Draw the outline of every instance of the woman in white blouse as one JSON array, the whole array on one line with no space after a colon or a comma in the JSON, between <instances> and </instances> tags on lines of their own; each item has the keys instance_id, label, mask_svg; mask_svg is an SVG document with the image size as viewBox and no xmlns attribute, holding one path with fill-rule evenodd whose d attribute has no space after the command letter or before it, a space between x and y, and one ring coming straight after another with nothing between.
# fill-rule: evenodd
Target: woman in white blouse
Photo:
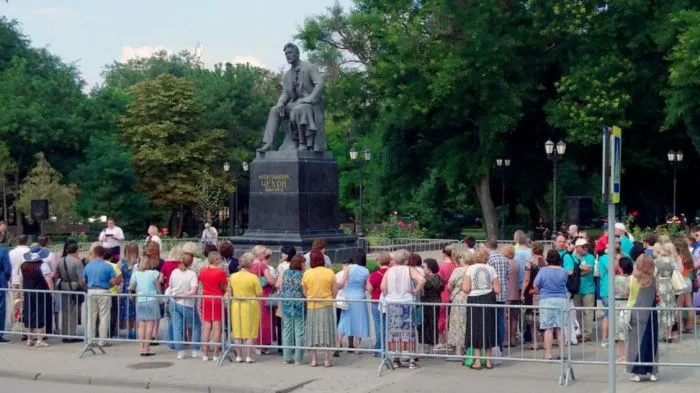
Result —
<instances>
[{"instance_id":1,"label":"woman in white blouse","mask_svg":"<svg viewBox=\"0 0 700 393\"><path fill-rule=\"evenodd\" d=\"M481 369L481 352L485 350L485 356L489 358L492 354L492 348L496 346L496 295L501 292L501 284L496 271L493 267L487 264L489 255L487 250L480 250L474 255L475 263L467 268L461 290L468 295L467 302L470 306L467 312L467 325L465 341L466 348L473 347L474 363L470 368L475 369ZM485 365L488 370L494 368L492 359L487 359Z\"/></svg>"}]
</instances>

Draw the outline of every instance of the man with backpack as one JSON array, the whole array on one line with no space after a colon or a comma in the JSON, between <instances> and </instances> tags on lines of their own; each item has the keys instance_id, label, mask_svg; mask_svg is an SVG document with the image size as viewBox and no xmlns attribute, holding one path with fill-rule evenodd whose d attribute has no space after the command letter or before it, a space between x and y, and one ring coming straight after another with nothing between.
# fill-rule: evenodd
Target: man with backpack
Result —
<instances>
[{"instance_id":1,"label":"man with backpack","mask_svg":"<svg viewBox=\"0 0 700 393\"><path fill-rule=\"evenodd\" d=\"M595 264L595 258L588 251L588 242L584 239L577 239L574 245L575 247L574 253L570 254L568 258L564 258L564 267L569 273L569 279L567 286L572 296L575 307L585 307L585 310L579 310L577 318L583 322L583 341L590 341L592 337L593 327L593 316L595 304L595 285L593 272Z\"/></svg>"}]
</instances>

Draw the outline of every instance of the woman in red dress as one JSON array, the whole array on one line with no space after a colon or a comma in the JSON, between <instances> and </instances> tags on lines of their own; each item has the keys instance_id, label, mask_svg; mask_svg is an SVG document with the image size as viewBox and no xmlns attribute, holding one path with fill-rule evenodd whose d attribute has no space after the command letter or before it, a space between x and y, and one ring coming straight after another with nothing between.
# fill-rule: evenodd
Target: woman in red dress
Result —
<instances>
[{"instance_id":1,"label":"woman in red dress","mask_svg":"<svg viewBox=\"0 0 700 393\"><path fill-rule=\"evenodd\" d=\"M250 271L255 274L260 278L263 291L263 298L267 298L273 291L275 287L275 278L269 268L267 261L271 254L269 250L263 246L259 245L253 248L252 253L255 258ZM265 301L260 301L261 312L260 327L261 331L256 340L256 345L271 345L272 341L276 340L275 333L273 316L271 308L266 307ZM266 354L269 349L263 348L260 353Z\"/></svg>"},{"instance_id":2,"label":"woman in red dress","mask_svg":"<svg viewBox=\"0 0 700 393\"><path fill-rule=\"evenodd\" d=\"M204 344L210 342L210 338L215 344L221 341L223 305L222 304L222 299L227 288L227 278L226 274L220 267L223 260L219 253L214 251L209 253L207 258L208 264L200 270L198 278L202 288L202 295L207 296L202 299L201 306L201 314L202 327L201 340ZM203 345L201 349L203 353L203 360L208 362L210 349L208 345ZM220 349L220 345L213 345L213 360L217 362Z\"/></svg>"}]
</instances>

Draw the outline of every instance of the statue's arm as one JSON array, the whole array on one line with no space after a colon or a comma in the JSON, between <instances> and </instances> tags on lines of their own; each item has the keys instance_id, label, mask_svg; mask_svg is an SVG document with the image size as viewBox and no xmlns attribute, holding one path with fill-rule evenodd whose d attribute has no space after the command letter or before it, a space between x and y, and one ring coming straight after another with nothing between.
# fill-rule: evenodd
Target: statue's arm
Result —
<instances>
[{"instance_id":1,"label":"statue's arm","mask_svg":"<svg viewBox=\"0 0 700 393\"><path fill-rule=\"evenodd\" d=\"M309 98L313 103L317 103L320 99L323 93L324 85L325 87L325 82L323 77L319 71L315 67L311 67L310 77L312 81L314 86L313 90L309 96Z\"/></svg>"},{"instance_id":2,"label":"statue's arm","mask_svg":"<svg viewBox=\"0 0 700 393\"><path fill-rule=\"evenodd\" d=\"M277 102L277 106L283 106L289 101L289 97L287 93L287 89L283 87L283 88Z\"/></svg>"}]
</instances>

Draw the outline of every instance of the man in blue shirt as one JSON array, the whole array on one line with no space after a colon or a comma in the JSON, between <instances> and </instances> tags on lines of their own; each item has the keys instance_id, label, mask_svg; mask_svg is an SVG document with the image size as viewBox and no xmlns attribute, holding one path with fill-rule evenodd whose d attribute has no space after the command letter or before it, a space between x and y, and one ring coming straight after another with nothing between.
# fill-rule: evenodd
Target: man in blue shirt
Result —
<instances>
[{"instance_id":1,"label":"man in blue shirt","mask_svg":"<svg viewBox=\"0 0 700 393\"><path fill-rule=\"evenodd\" d=\"M643 243L644 253L647 255L654 257L653 248L657 242L658 238L656 234L651 233L646 235L645 235L643 239Z\"/></svg>"},{"instance_id":2,"label":"man in blue shirt","mask_svg":"<svg viewBox=\"0 0 700 393\"><path fill-rule=\"evenodd\" d=\"M107 345L104 340L109 334L111 307L111 299L109 295L109 290L112 286L117 284L117 280L116 273L113 267L100 257L106 252L102 246L96 246L93 253L96 257L86 265L83 271L83 276L88 292L88 301L90 302L91 314L88 318L89 323L88 330L92 336L95 332L95 324L99 319L99 336L100 340L98 345L103 346Z\"/></svg>"},{"instance_id":3,"label":"man in blue shirt","mask_svg":"<svg viewBox=\"0 0 700 393\"><path fill-rule=\"evenodd\" d=\"M3 245L0 245L0 289L8 289L9 287L8 283L11 279L12 272L12 268L7 248ZM6 301L8 293L7 291L0 291L0 332L5 331L6 309ZM8 343L9 341L4 338L2 333L0 333L0 344Z\"/></svg>"},{"instance_id":4,"label":"man in blue shirt","mask_svg":"<svg viewBox=\"0 0 700 393\"><path fill-rule=\"evenodd\" d=\"M563 267L573 275L574 264L578 265L581 270L580 284L578 293L573 296L573 302L576 307L581 307L592 308L577 312L579 320L583 322L583 341L590 341L592 336L593 328L593 307L595 307L595 284L593 271L595 264L595 258L588 251L588 242L584 239L578 239L575 243L575 251L572 255L571 261L567 261L567 266Z\"/></svg>"}]
</instances>

